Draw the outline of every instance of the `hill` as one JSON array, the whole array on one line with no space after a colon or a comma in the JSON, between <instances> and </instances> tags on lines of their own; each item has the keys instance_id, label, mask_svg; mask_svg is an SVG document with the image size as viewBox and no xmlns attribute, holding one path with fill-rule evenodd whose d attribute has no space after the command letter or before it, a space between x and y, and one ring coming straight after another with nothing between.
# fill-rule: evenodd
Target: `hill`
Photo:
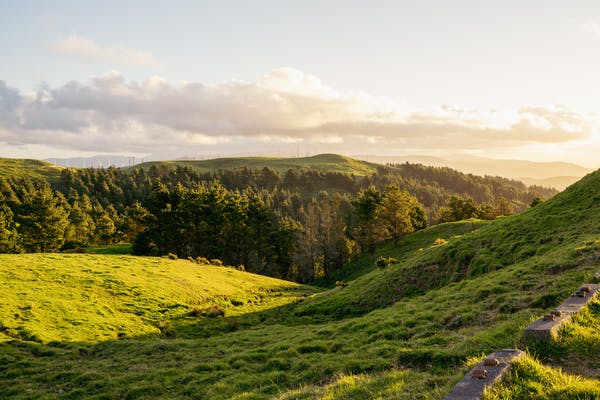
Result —
<instances>
[{"instance_id":1,"label":"hill","mask_svg":"<svg viewBox=\"0 0 600 400\"><path fill-rule=\"evenodd\" d=\"M357 176L364 176L376 173L377 165L368 162L356 160L348 157L334 154L321 154L317 156L293 158L255 157L221 158L206 160L188 160L166 161L157 161L147 162L137 165L136 168L142 168L147 170L154 165L159 166L163 165L188 167L201 172L208 172L245 167L249 169L259 169L267 167L282 173L290 169L302 169L313 170L321 172L336 172L348 174L353 174Z\"/></svg>"},{"instance_id":2,"label":"hill","mask_svg":"<svg viewBox=\"0 0 600 400\"><path fill-rule=\"evenodd\" d=\"M229 317L285 304L312 292L309 288L285 281L238 271L232 268L198 264L187 260L174 261L161 258L146 258L121 255L65 254L38 254L12 255L2 254L0 258L0 296L3 300L0 309L2 320L1 340L22 339L37 342L65 341L74 342L89 342L145 335L160 335L161 322L184 317L189 313L199 312L217 306Z\"/></svg>"},{"instance_id":3,"label":"hill","mask_svg":"<svg viewBox=\"0 0 600 400\"><path fill-rule=\"evenodd\" d=\"M205 268L189 261L93 255L17 255L0 257L3 304L1 314L3 341L0 345L0 392L11 398L53 397L70 398L164 398L245 399L380 398L413 399L441 398L482 355L506 347L528 347L521 340L521 329L556 305L582 283L593 279L600 256L600 172L595 172L544 203L518 215L487 221L467 221L438 225L402 238L397 245L390 243L373 255L363 254L332 289L322 290L271 280L244 286L254 276L227 268L217 269L223 275L195 276ZM577 362L586 377L596 364L589 350L597 348L598 311L596 306L582 322L591 333L549 348L532 348L549 366L530 359L517 370L534 372L513 377L513 384L539 390L502 398L568 398L577 387L579 398L593 398L599 381L578 379L553 369L552 361ZM205 318L192 299L202 297L226 307L225 317ZM227 289L228 274L246 289L238 298ZM85 318L90 313L99 319L97 336ZM544 375L561 383L549 389ZM571 351L583 342L588 350Z\"/></svg>"},{"instance_id":4,"label":"hill","mask_svg":"<svg viewBox=\"0 0 600 400\"><path fill-rule=\"evenodd\" d=\"M8 178L10 177L15 178L27 176L31 178L42 178L52 182L57 181L63 168L50 163L38 160L24 159L0 158L0 177Z\"/></svg>"},{"instance_id":5,"label":"hill","mask_svg":"<svg viewBox=\"0 0 600 400\"><path fill-rule=\"evenodd\" d=\"M581 176L558 176L554 177L540 179L531 178L523 177L515 178L530 186L535 185L545 187L550 187L555 188L559 190L563 190L567 187L581 179Z\"/></svg>"},{"instance_id":6,"label":"hill","mask_svg":"<svg viewBox=\"0 0 600 400\"><path fill-rule=\"evenodd\" d=\"M437 167L448 167L466 173L484 176L500 176L521 181L528 185L537 185L547 187L553 187L561 191L591 171L576 164L564 162L535 162L524 160L495 159L462 155L450 155L444 158L418 155L408 155L406 156L356 156L357 159L383 164L390 163L414 163Z\"/></svg>"}]
</instances>

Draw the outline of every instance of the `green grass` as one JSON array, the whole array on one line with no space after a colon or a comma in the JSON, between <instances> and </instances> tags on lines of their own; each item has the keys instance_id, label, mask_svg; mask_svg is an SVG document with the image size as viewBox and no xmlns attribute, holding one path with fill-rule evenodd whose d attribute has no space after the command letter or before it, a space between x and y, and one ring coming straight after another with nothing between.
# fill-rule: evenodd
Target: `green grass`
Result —
<instances>
[{"instance_id":1,"label":"green grass","mask_svg":"<svg viewBox=\"0 0 600 400\"><path fill-rule=\"evenodd\" d=\"M600 398L600 382L593 379L586 379L579 376L567 374L559 369L546 366L530 356L526 356L515 362L507 380L501 384L497 385L484 396L484 400L497 400L506 399L521 400L538 399L551 400L596 399Z\"/></svg>"},{"instance_id":2,"label":"green grass","mask_svg":"<svg viewBox=\"0 0 600 400\"><path fill-rule=\"evenodd\" d=\"M185 260L174 261L161 258L68 254L28 254L24 255L0 255L0 281L4 283L0 288L0 310L2 330L0 338L4 340L21 339L45 343L55 341L90 342L160 333L159 322L184 318L191 310L216 305L222 307L227 315L232 316L282 305L310 293L310 289L288 282L240 272L232 268L201 265Z\"/></svg>"},{"instance_id":3,"label":"green grass","mask_svg":"<svg viewBox=\"0 0 600 400\"><path fill-rule=\"evenodd\" d=\"M148 170L153 165L159 166L163 165L172 166L186 166L201 172L215 172L213 171L245 167L252 169L258 169L267 167L283 173L291 169L308 169L323 172L336 172L352 174L359 176L363 176L370 175L376 172L377 165L364 161L357 160L344 156L332 154L323 154L309 157L289 158L261 157L250 157L222 158L198 161L194 160L165 161L147 162L137 166Z\"/></svg>"},{"instance_id":4,"label":"green grass","mask_svg":"<svg viewBox=\"0 0 600 400\"><path fill-rule=\"evenodd\" d=\"M0 176L7 178L11 177L16 178L21 178L27 176L31 178L44 178L50 182L54 182L58 180L61 172L64 168L50 163L38 160L25 159L0 158Z\"/></svg>"},{"instance_id":5,"label":"green grass","mask_svg":"<svg viewBox=\"0 0 600 400\"><path fill-rule=\"evenodd\" d=\"M457 239L465 233L475 230L490 222L472 219L468 220L435 225L409 235L403 237L396 243L391 241L377 250L376 254L363 254L354 261L350 262L341 270L324 281L316 282L320 286L332 286L337 280L350 281L376 269L376 260L381 257L390 259L402 259L405 261L411 257L417 255L421 252L432 247L436 246L436 240L441 239L447 242Z\"/></svg>"},{"instance_id":6,"label":"green grass","mask_svg":"<svg viewBox=\"0 0 600 400\"><path fill-rule=\"evenodd\" d=\"M549 365L562 368L566 372L600 379L600 360L596 357L589 356L599 354L600 348L600 298L596 298L570 321L562 327L558 337L547 343L533 342L528 344L532 351L538 356L540 360Z\"/></svg>"},{"instance_id":7,"label":"green grass","mask_svg":"<svg viewBox=\"0 0 600 400\"><path fill-rule=\"evenodd\" d=\"M341 275L348 285L323 290L240 272L231 268L202 266L186 260L172 261L160 258L138 258L122 255L0 255L1 302L0 393L9 398L75 398L324 399L441 399L466 372L472 360L502 348L523 347L522 331L530 322L563 301L579 285L592 279L600 257L600 174L596 172L544 204L522 214L489 222L467 221L433 227L402 239L398 245L388 244L371 257L367 255ZM561 341L547 346L545 352L531 348L548 367L528 358L516 365L508 384L488 394L488 398L598 398L599 381L581 378L551 367L578 357L592 367L598 348L599 317L593 304L564 331ZM220 306L225 317L207 317L209 306ZM389 266L380 268L373 266L378 256L393 259ZM593 376L589 371L579 371L582 375Z\"/></svg>"}]
</instances>

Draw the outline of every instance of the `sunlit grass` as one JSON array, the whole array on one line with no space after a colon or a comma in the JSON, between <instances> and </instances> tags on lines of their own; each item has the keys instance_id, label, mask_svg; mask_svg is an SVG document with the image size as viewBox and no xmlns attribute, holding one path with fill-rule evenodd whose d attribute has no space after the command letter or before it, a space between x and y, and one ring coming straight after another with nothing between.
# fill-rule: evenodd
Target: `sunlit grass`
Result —
<instances>
[{"instance_id":1,"label":"sunlit grass","mask_svg":"<svg viewBox=\"0 0 600 400\"><path fill-rule=\"evenodd\" d=\"M376 172L378 165L363 161L357 160L339 155L333 154L323 154L310 157L286 158L264 157L248 157L222 158L207 160L196 161L192 160L180 161L172 161L148 162L135 167L148 169L153 165L186 166L197 170L201 172L205 172L245 167L249 169L260 169L266 166L279 172L283 173L290 169L306 169L324 172L337 172L362 176L370 175Z\"/></svg>"},{"instance_id":2,"label":"sunlit grass","mask_svg":"<svg viewBox=\"0 0 600 400\"><path fill-rule=\"evenodd\" d=\"M590 399L600 399L600 381L592 379L585 379L580 376L567 374L559 369L546 366L530 356L526 356L514 363L510 374L506 381L493 387L484 397L485 400L499 400L503 399L520 400L538 399L557 400Z\"/></svg>"},{"instance_id":3,"label":"sunlit grass","mask_svg":"<svg viewBox=\"0 0 600 400\"><path fill-rule=\"evenodd\" d=\"M64 168L53 164L38 160L24 159L0 158L0 176L7 178L22 178L26 176L32 178L42 178L48 180L50 183L58 180L61 172Z\"/></svg>"},{"instance_id":4,"label":"sunlit grass","mask_svg":"<svg viewBox=\"0 0 600 400\"><path fill-rule=\"evenodd\" d=\"M470 221L433 227L381 248L376 254L364 256L338 277L349 285L319 289L250 274L230 268L201 265L185 260L90 254L0 255L1 338L0 347L0 393L7 398L74 398L326 399L439 399L459 381L477 359L498 349L522 346L522 330L594 276L600 254L600 215L599 174L594 174L566 192L523 214L490 222ZM598 382L552 369L528 358L516 365L510 381L489 394L490 398L598 398ZM598 349L598 306L593 304L565 329L559 342L547 344L546 353L532 348L544 363L557 365L579 359L592 368ZM378 256L395 260L382 268L374 266ZM207 312L208 306L222 307L224 314Z\"/></svg>"}]
</instances>

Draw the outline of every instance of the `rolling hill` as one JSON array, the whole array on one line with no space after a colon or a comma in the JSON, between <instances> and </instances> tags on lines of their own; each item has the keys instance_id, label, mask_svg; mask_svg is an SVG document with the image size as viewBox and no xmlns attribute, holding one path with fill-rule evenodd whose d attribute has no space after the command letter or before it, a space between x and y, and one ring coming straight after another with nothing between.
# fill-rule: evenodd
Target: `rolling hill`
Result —
<instances>
[{"instance_id":1,"label":"rolling hill","mask_svg":"<svg viewBox=\"0 0 600 400\"><path fill-rule=\"evenodd\" d=\"M40 254L0 256L1 339L0 352L0 392L8 398L152 398L253 399L374 398L417 399L441 398L482 355L506 347L528 348L521 340L521 330L564 298L582 283L593 280L600 258L600 172L594 172L546 202L519 215L488 221L471 220L434 226L407 236L351 263L334 288L319 289L261 277L227 268L201 265L189 261L110 255ZM491 398L574 398L595 398L600 384L591 372L596 368L595 351L599 347L600 307L594 306L566 329L563 341L550 346L530 348L541 359L526 358L506 385L487 395ZM578 365L580 370L555 368L564 365ZM588 379L573 377L576 371Z\"/></svg>"},{"instance_id":2,"label":"rolling hill","mask_svg":"<svg viewBox=\"0 0 600 400\"><path fill-rule=\"evenodd\" d=\"M500 176L521 181L528 185L538 185L546 187L553 187L561 191L591 171L589 169L572 163L562 162L535 162L523 160L495 159L462 155L450 155L443 158L419 155L409 155L407 156L356 156L357 159L378 163L414 163L438 167L449 167L467 173L484 176Z\"/></svg>"},{"instance_id":3,"label":"rolling hill","mask_svg":"<svg viewBox=\"0 0 600 400\"><path fill-rule=\"evenodd\" d=\"M153 165L182 166L186 166L201 172L207 172L244 167L251 169L259 169L266 166L280 172L285 172L290 169L302 169L315 170L321 172L336 172L352 174L359 176L370 175L376 171L377 165L365 161L361 161L335 154L321 154L317 156L293 158L255 157L221 158L205 160L154 161L136 165L136 168L150 169Z\"/></svg>"},{"instance_id":4,"label":"rolling hill","mask_svg":"<svg viewBox=\"0 0 600 400\"><path fill-rule=\"evenodd\" d=\"M46 179L51 182L58 180L61 172L64 168L50 163L38 160L26 159L0 158L0 176L5 178L10 177L19 177L28 176L32 178L41 178Z\"/></svg>"},{"instance_id":5,"label":"rolling hill","mask_svg":"<svg viewBox=\"0 0 600 400\"><path fill-rule=\"evenodd\" d=\"M555 188L559 190L563 190L567 187L581 179L581 176L557 176L548 178L538 179L525 177L521 177L515 178L521 181L527 185L531 186L532 185Z\"/></svg>"}]
</instances>

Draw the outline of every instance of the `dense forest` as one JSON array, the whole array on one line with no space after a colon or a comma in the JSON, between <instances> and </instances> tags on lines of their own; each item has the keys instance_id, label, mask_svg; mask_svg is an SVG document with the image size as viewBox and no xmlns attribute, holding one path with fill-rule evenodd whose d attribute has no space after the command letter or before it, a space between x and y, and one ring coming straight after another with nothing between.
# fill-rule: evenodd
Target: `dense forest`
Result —
<instances>
[{"instance_id":1,"label":"dense forest","mask_svg":"<svg viewBox=\"0 0 600 400\"><path fill-rule=\"evenodd\" d=\"M191 168L164 164L149 168L115 169L63 169L59 179L51 182L41 178L20 177L0 178L0 252L45 252L75 250L94 244L130 242L136 254L157 255L213 259L254 272L305 282L332 275L348 261L362 253L374 251L376 245L438 222L474 218L491 219L523 210L555 194L555 190L539 187L527 187L520 182L497 177L477 177L446 168L437 168L408 164L380 166L373 175L361 176L337 172L323 172L307 169L290 169L283 173L266 167L259 169L238 168L201 173Z\"/></svg>"}]
</instances>

